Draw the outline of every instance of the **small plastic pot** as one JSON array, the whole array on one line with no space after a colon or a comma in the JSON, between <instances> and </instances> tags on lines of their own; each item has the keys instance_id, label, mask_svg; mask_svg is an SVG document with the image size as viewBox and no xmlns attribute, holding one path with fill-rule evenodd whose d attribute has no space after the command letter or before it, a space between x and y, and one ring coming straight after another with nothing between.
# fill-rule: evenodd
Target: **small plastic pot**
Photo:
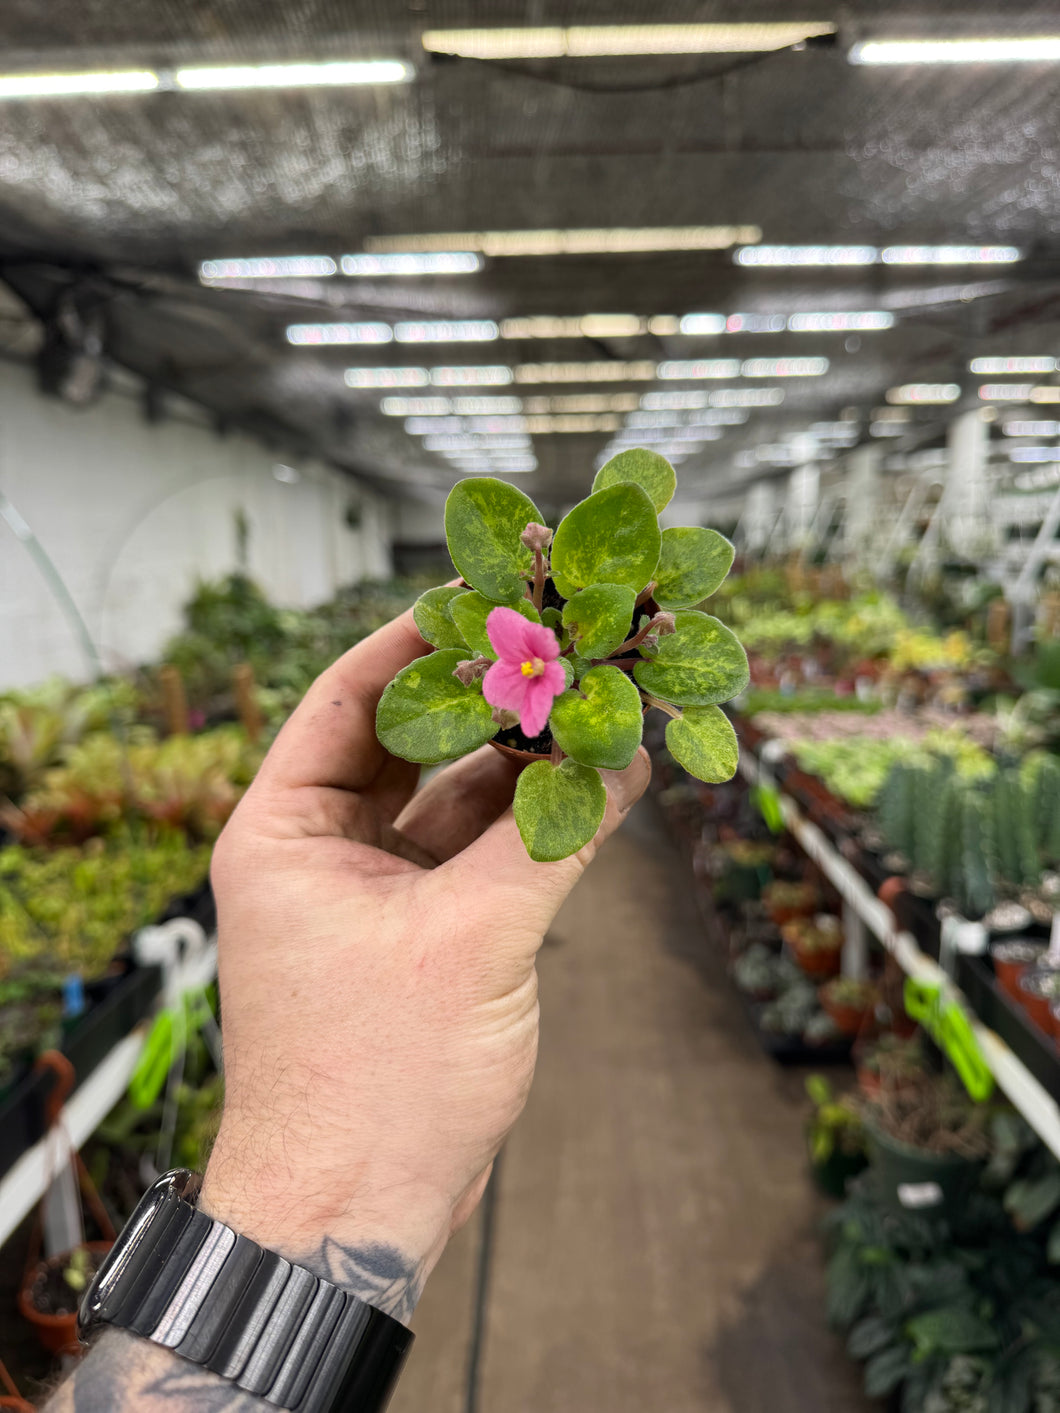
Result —
<instances>
[{"instance_id":1,"label":"small plastic pot","mask_svg":"<svg viewBox=\"0 0 1060 1413\"><path fill-rule=\"evenodd\" d=\"M992 944L990 951L998 983L1004 991L1015 999L1020 1000L1019 989L1020 978L1029 970L1039 964L1046 951L1046 944L1030 938L1019 937Z\"/></svg>"},{"instance_id":2,"label":"small plastic pot","mask_svg":"<svg viewBox=\"0 0 1060 1413\"><path fill-rule=\"evenodd\" d=\"M1053 1002L1060 999L1060 970L1040 966L1026 970L1018 982L1018 999L1032 1021L1044 1032L1051 1035L1053 1031L1051 1008Z\"/></svg>"},{"instance_id":3,"label":"small plastic pot","mask_svg":"<svg viewBox=\"0 0 1060 1413\"><path fill-rule=\"evenodd\" d=\"M60 1355L84 1353L84 1349L77 1337L77 1310L60 1315L39 1310L32 1300L32 1289L38 1272L45 1268L60 1265L68 1260L70 1252L41 1262L28 1271L18 1295L18 1306L21 1314L32 1325L43 1348L50 1353ZM88 1251L98 1258L97 1267L113 1244L108 1241L86 1243Z\"/></svg>"},{"instance_id":4,"label":"small plastic pot","mask_svg":"<svg viewBox=\"0 0 1060 1413\"><path fill-rule=\"evenodd\" d=\"M839 974L841 963L841 948L812 948L796 941L791 945L795 961L802 971L809 977L816 980L827 980Z\"/></svg>"}]
</instances>

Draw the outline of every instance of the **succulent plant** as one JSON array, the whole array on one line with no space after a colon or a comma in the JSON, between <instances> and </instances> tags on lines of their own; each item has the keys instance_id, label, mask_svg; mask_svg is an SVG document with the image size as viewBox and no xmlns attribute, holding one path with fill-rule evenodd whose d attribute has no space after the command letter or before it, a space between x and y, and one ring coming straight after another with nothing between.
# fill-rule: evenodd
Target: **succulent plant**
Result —
<instances>
[{"instance_id":1,"label":"succulent plant","mask_svg":"<svg viewBox=\"0 0 1060 1413\"><path fill-rule=\"evenodd\" d=\"M572 854L592 839L603 818L607 793L599 770L628 767L641 743L644 710L654 706L670 717L665 734L668 751L692 776L713 784L733 777L738 755L735 732L718 705L737 695L749 682L746 654L729 628L694 607L718 588L732 566L733 548L718 532L701 527L659 529L658 516L675 493L676 475L663 456L640 449L620 453L597 472L592 492L550 531L534 503L510 484L490 478L468 478L453 488L445 508L448 549L463 583L428 590L413 611L420 633L436 651L401 671L384 693L377 712L377 735L392 754L426 765L453 760L491 742L534 756L519 776L514 811L524 844L533 860L554 861Z\"/></svg>"}]
</instances>

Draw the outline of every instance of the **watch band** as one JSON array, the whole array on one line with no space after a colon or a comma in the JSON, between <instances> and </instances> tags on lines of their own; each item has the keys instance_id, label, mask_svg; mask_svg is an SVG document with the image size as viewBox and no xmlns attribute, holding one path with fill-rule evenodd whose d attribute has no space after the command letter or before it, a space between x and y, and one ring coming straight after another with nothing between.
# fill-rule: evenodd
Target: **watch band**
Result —
<instances>
[{"instance_id":1,"label":"watch band","mask_svg":"<svg viewBox=\"0 0 1060 1413\"><path fill-rule=\"evenodd\" d=\"M412 1332L390 1316L305 1269L260 1246L193 1206L201 1179L187 1170L176 1170L161 1177L145 1195L98 1272L82 1302L78 1326L82 1338L100 1323L128 1329L227 1379L240 1388L292 1413L377 1413L385 1407L413 1340Z\"/></svg>"}]
</instances>

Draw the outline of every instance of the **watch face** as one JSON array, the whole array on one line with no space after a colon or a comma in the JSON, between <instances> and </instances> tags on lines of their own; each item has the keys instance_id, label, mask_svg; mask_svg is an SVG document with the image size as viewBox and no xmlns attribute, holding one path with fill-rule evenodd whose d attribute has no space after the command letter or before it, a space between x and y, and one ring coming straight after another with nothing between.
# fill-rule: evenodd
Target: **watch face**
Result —
<instances>
[{"instance_id":1,"label":"watch face","mask_svg":"<svg viewBox=\"0 0 1060 1413\"><path fill-rule=\"evenodd\" d=\"M165 1173L146 1192L105 1258L81 1301L78 1318L78 1334L82 1339L106 1312L108 1302L115 1294L132 1266L148 1234L165 1211L193 1197L198 1190L199 1176L182 1168Z\"/></svg>"}]
</instances>

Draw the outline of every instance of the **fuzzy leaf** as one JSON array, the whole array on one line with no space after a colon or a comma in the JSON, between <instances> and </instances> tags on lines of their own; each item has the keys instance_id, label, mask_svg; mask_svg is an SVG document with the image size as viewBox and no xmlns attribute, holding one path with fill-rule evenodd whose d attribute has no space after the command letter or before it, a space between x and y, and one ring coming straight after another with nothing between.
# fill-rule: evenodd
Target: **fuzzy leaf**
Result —
<instances>
[{"instance_id":1,"label":"fuzzy leaf","mask_svg":"<svg viewBox=\"0 0 1060 1413\"><path fill-rule=\"evenodd\" d=\"M414 622L421 635L427 642L438 648L452 648L464 646L464 639L452 618L449 607L452 600L465 591L455 586L441 586L427 591L417 600L413 607Z\"/></svg>"},{"instance_id":2,"label":"fuzzy leaf","mask_svg":"<svg viewBox=\"0 0 1060 1413\"><path fill-rule=\"evenodd\" d=\"M546 761L535 762L525 768L519 777L515 792L514 811L519 831L531 859L540 862L558 861L575 853L592 840L603 819L606 806L606 789L598 772L567 758L556 767Z\"/></svg>"},{"instance_id":3,"label":"fuzzy leaf","mask_svg":"<svg viewBox=\"0 0 1060 1413\"><path fill-rule=\"evenodd\" d=\"M581 588L598 583L624 584L638 592L652 579L659 558L661 535L652 502L640 485L622 483L594 493L574 507L561 522L554 538L551 562L554 575L558 574L565 587Z\"/></svg>"},{"instance_id":4,"label":"fuzzy leaf","mask_svg":"<svg viewBox=\"0 0 1060 1413\"><path fill-rule=\"evenodd\" d=\"M622 452L613 457L598 471L593 483L593 492L621 483L633 483L642 487L650 498L657 513L661 512L671 500L676 490L676 474L669 462L660 454L644 448L634 448Z\"/></svg>"},{"instance_id":5,"label":"fuzzy leaf","mask_svg":"<svg viewBox=\"0 0 1060 1413\"><path fill-rule=\"evenodd\" d=\"M529 522L541 522L542 516L531 500L511 484L491 478L471 478L457 483L446 500L445 527L449 551L454 564L465 581L485 596L501 603L512 603L521 597L533 563L533 552L521 543L520 537Z\"/></svg>"},{"instance_id":6,"label":"fuzzy leaf","mask_svg":"<svg viewBox=\"0 0 1060 1413\"><path fill-rule=\"evenodd\" d=\"M677 705L711 705L729 700L744 690L749 680L749 671L745 652L733 633L716 619L696 611L676 611L676 632L661 638L652 656L634 667L634 678L645 691Z\"/></svg>"},{"instance_id":7,"label":"fuzzy leaf","mask_svg":"<svg viewBox=\"0 0 1060 1413\"><path fill-rule=\"evenodd\" d=\"M453 620L469 647L493 660L497 660L497 654L492 647L487 633L486 622L489 613L500 605L477 592L462 592L451 603L450 610ZM540 622L539 616L529 600L519 599L502 606L512 608L530 621Z\"/></svg>"},{"instance_id":8,"label":"fuzzy leaf","mask_svg":"<svg viewBox=\"0 0 1060 1413\"><path fill-rule=\"evenodd\" d=\"M571 598L578 590L578 586L569 582L552 567L551 574L553 583L557 591L562 598L567 599Z\"/></svg>"},{"instance_id":9,"label":"fuzzy leaf","mask_svg":"<svg viewBox=\"0 0 1060 1413\"><path fill-rule=\"evenodd\" d=\"M484 744L497 732L497 725L491 718L492 709L482 696L480 685L464 686L452 675L458 663L466 657L466 649L440 650L418 660L403 669L384 691L377 710L376 727L379 740L392 754L420 764L435 764L462 756Z\"/></svg>"},{"instance_id":10,"label":"fuzzy leaf","mask_svg":"<svg viewBox=\"0 0 1060 1413\"><path fill-rule=\"evenodd\" d=\"M736 772L739 756L739 746L732 724L718 706L686 707L680 718L668 721L665 734L667 748L676 761L692 776L707 783L721 783L732 779Z\"/></svg>"},{"instance_id":11,"label":"fuzzy leaf","mask_svg":"<svg viewBox=\"0 0 1060 1413\"><path fill-rule=\"evenodd\" d=\"M568 691L555 698L549 720L553 736L565 753L583 765L620 770L630 764L641 742L643 722L641 702L637 689L622 670L615 666L603 665L589 670L581 680L579 690Z\"/></svg>"},{"instance_id":12,"label":"fuzzy leaf","mask_svg":"<svg viewBox=\"0 0 1060 1413\"><path fill-rule=\"evenodd\" d=\"M970 1353L994 1349L999 1341L997 1333L989 1323L965 1307L954 1305L925 1311L908 1320L905 1326L905 1333L914 1343L921 1358L936 1352L955 1353Z\"/></svg>"},{"instance_id":13,"label":"fuzzy leaf","mask_svg":"<svg viewBox=\"0 0 1060 1413\"><path fill-rule=\"evenodd\" d=\"M847 1344L847 1352L853 1359L862 1360L874 1355L891 1342L896 1333L894 1325L879 1315L869 1315L859 1321L852 1329Z\"/></svg>"},{"instance_id":14,"label":"fuzzy leaf","mask_svg":"<svg viewBox=\"0 0 1060 1413\"><path fill-rule=\"evenodd\" d=\"M907 1374L910 1368L910 1357L907 1344L902 1343L886 1347L871 1357L865 1367L865 1391L871 1397L882 1397L895 1389Z\"/></svg>"},{"instance_id":15,"label":"fuzzy leaf","mask_svg":"<svg viewBox=\"0 0 1060 1413\"><path fill-rule=\"evenodd\" d=\"M584 658L605 657L624 642L630 634L636 596L632 588L618 584L598 583L579 591L566 604L563 611L563 625L567 629L579 655Z\"/></svg>"},{"instance_id":16,"label":"fuzzy leaf","mask_svg":"<svg viewBox=\"0 0 1060 1413\"><path fill-rule=\"evenodd\" d=\"M715 530L697 527L675 527L663 531L659 563L655 573L656 585L653 596L662 609L691 608L715 592L724 580L732 566L735 551L731 543Z\"/></svg>"}]
</instances>

